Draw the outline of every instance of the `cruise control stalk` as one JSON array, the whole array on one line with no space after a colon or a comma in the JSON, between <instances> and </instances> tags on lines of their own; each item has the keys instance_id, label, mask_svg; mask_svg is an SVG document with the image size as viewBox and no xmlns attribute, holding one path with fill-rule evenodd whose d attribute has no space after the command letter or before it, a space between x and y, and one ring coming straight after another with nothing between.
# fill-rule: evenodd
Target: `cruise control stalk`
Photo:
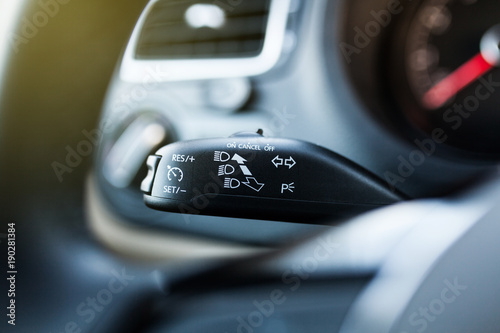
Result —
<instances>
[{"instance_id":1,"label":"cruise control stalk","mask_svg":"<svg viewBox=\"0 0 500 333\"><path fill-rule=\"evenodd\" d=\"M299 140L263 137L260 133L240 133L227 138L207 139L177 142L161 148L147 159L148 173L141 185L146 205L152 208L170 212L309 223L318 223L320 219L330 217L348 217L377 207L391 204L404 199L402 195L388 189L380 179L359 166L339 155L319 146Z\"/></svg>"}]
</instances>

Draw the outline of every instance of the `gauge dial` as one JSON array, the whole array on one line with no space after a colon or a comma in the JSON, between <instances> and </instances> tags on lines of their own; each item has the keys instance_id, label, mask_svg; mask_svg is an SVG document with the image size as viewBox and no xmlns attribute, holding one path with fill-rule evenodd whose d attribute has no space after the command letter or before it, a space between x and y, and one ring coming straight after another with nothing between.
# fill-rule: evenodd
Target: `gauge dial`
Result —
<instances>
[{"instance_id":1,"label":"gauge dial","mask_svg":"<svg viewBox=\"0 0 500 333\"><path fill-rule=\"evenodd\" d=\"M500 71L498 66L500 35L500 2L485 0L423 0L406 26L404 39L397 41L393 55L404 61L392 68L393 86L393 94L409 120L421 130L430 134L436 129L442 129L446 135L445 145L488 156L500 156Z\"/></svg>"},{"instance_id":2,"label":"gauge dial","mask_svg":"<svg viewBox=\"0 0 500 333\"><path fill-rule=\"evenodd\" d=\"M168 166L169 172L168 170L167 176L169 181L176 180L179 182L181 182L183 178L183 172L180 168L176 167L172 167Z\"/></svg>"}]
</instances>

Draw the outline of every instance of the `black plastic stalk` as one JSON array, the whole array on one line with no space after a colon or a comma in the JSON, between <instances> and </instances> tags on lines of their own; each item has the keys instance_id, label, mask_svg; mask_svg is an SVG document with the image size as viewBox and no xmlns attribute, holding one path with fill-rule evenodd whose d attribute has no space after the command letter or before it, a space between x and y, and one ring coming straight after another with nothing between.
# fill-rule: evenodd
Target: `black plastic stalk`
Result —
<instances>
[{"instance_id":1,"label":"black plastic stalk","mask_svg":"<svg viewBox=\"0 0 500 333\"><path fill-rule=\"evenodd\" d=\"M317 223L318 219L329 217L348 217L378 207L395 203L404 199L402 195L392 191L378 178L366 170L339 155L319 146L302 141L277 138L267 138L255 133L242 133L230 137L177 142L159 149L156 154L149 157L147 162L149 171L141 186L145 202L149 207L170 212L310 223Z\"/></svg>"}]
</instances>

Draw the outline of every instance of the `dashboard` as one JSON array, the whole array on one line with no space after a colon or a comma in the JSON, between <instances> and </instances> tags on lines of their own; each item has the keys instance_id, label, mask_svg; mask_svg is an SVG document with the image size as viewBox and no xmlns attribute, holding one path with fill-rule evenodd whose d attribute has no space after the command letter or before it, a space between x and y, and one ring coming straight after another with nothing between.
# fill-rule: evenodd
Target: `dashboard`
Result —
<instances>
[{"instance_id":1,"label":"dashboard","mask_svg":"<svg viewBox=\"0 0 500 333\"><path fill-rule=\"evenodd\" d=\"M485 128L493 123L494 88L497 71L495 65L483 66L484 76L473 75L471 82L435 107L426 102L441 72L455 70L476 54L481 54L481 40L495 37L494 17L487 19L481 13L494 13L491 2L417 2L379 1L368 4L362 1L337 2L265 1L237 4L227 14L225 25L214 30L208 21L194 33L187 20L180 26L175 14L190 10L190 3L174 4L162 1L151 1L146 7L136 25L109 87L102 114L99 134L103 137L95 163L89 187L99 193L90 192L91 211L108 209L125 223L226 240L265 245L289 241L299 235L316 232L324 228L319 224L274 223L207 216L185 216L153 211L142 203L139 185L146 175L146 158L162 146L172 142L196 139L228 137L236 132L262 130L265 136L304 140L324 147L350 160L380 179L388 190L399 192L408 199L440 196L457 190L495 168L495 130ZM461 38L463 14L470 9L476 12L481 23ZM476 90L488 98L483 102L468 96ZM466 101L460 114L453 105L456 99ZM253 30L247 31L239 17L244 17ZM467 111L473 101L481 111ZM192 11L209 12L210 4ZM164 27L171 27L176 34L167 34ZM416 56L428 49L422 59ZM94 202L97 195L106 200Z\"/></svg>"}]
</instances>

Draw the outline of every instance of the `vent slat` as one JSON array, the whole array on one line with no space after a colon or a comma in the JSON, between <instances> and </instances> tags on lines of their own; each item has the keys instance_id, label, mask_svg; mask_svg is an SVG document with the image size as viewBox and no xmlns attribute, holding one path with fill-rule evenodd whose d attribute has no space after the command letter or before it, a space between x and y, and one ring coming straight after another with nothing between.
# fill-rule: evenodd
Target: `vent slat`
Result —
<instances>
[{"instance_id":1,"label":"vent slat","mask_svg":"<svg viewBox=\"0 0 500 333\"><path fill-rule=\"evenodd\" d=\"M183 30L178 29L178 25L166 26L157 26L152 28L148 28L148 33L143 36L141 43L145 45L158 42L169 43L177 42L181 43L186 42L207 41L225 39L245 39L247 36L258 35L262 38L264 37L264 28L261 21L253 21L245 20L230 24L231 29L222 29L215 34L214 34L212 29L206 28ZM165 34L165 30L170 30L170 29L178 31L176 34Z\"/></svg>"}]
</instances>

